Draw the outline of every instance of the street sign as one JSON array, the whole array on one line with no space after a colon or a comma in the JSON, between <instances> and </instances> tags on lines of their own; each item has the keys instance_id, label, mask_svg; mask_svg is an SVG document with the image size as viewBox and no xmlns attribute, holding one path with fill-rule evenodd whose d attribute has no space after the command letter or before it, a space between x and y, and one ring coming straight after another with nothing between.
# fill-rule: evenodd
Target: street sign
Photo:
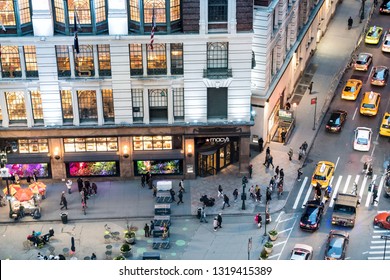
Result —
<instances>
[{"instance_id":1,"label":"street sign","mask_svg":"<svg viewBox=\"0 0 390 280\"><path fill-rule=\"evenodd\" d=\"M317 97L313 98L311 98L311 105L313 105L317 103Z\"/></svg>"},{"instance_id":2,"label":"street sign","mask_svg":"<svg viewBox=\"0 0 390 280\"><path fill-rule=\"evenodd\" d=\"M5 168L1 168L0 171L0 177L3 178L11 177L9 172L8 168L4 167Z\"/></svg>"},{"instance_id":3,"label":"street sign","mask_svg":"<svg viewBox=\"0 0 390 280\"><path fill-rule=\"evenodd\" d=\"M386 240L390 240L390 235L382 235L381 238L382 239Z\"/></svg>"}]
</instances>

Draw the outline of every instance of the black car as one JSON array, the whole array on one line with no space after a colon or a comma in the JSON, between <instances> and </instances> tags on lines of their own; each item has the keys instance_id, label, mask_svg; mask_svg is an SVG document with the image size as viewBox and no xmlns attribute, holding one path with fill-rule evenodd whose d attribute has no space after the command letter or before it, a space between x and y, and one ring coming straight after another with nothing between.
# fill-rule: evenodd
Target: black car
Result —
<instances>
[{"instance_id":1,"label":"black car","mask_svg":"<svg viewBox=\"0 0 390 280\"><path fill-rule=\"evenodd\" d=\"M318 229L319 228L322 216L323 215L324 205L321 201L317 200L306 201L308 202L305 205L306 207L301 217L300 222L300 228L304 230L314 231Z\"/></svg>"},{"instance_id":2,"label":"black car","mask_svg":"<svg viewBox=\"0 0 390 280\"><path fill-rule=\"evenodd\" d=\"M349 241L349 233L344 231L336 230L331 230L328 237L326 245L325 254L325 260L343 260L345 259L346 251Z\"/></svg>"},{"instance_id":3,"label":"black car","mask_svg":"<svg viewBox=\"0 0 390 280\"><path fill-rule=\"evenodd\" d=\"M339 132L341 131L341 127L345 121L347 116L347 111L337 110L332 112L330 117L326 125L326 130L330 132Z\"/></svg>"},{"instance_id":4,"label":"black car","mask_svg":"<svg viewBox=\"0 0 390 280\"><path fill-rule=\"evenodd\" d=\"M379 9L379 13L382 14L390 14L390 0L384 0L381 5Z\"/></svg>"}]
</instances>

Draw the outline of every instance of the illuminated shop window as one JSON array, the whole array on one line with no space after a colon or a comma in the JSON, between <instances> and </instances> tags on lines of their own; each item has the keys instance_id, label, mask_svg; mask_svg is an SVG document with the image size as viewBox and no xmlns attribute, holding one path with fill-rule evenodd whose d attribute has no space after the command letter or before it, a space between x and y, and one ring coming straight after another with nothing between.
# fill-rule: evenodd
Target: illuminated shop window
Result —
<instances>
[{"instance_id":1,"label":"illuminated shop window","mask_svg":"<svg viewBox=\"0 0 390 280\"><path fill-rule=\"evenodd\" d=\"M144 113L143 104L143 89L131 89L132 98L133 118L133 122L143 122Z\"/></svg>"},{"instance_id":2,"label":"illuminated shop window","mask_svg":"<svg viewBox=\"0 0 390 280\"><path fill-rule=\"evenodd\" d=\"M173 103L174 109L173 107L174 119L177 120L184 120L184 88L175 88L172 90L173 94Z\"/></svg>"},{"instance_id":3,"label":"illuminated shop window","mask_svg":"<svg viewBox=\"0 0 390 280\"><path fill-rule=\"evenodd\" d=\"M149 111L150 121L161 122L166 122L168 118L168 101L167 90L165 89L153 89L148 91L149 93L148 97L149 101Z\"/></svg>"},{"instance_id":4,"label":"illuminated shop window","mask_svg":"<svg viewBox=\"0 0 390 280\"><path fill-rule=\"evenodd\" d=\"M26 108L25 101L24 92L20 91L21 92L5 92L7 107L10 122L14 121L16 122L21 121L25 121L27 120L26 113Z\"/></svg>"},{"instance_id":5,"label":"illuminated shop window","mask_svg":"<svg viewBox=\"0 0 390 280\"><path fill-rule=\"evenodd\" d=\"M32 0L0 0L0 23L5 27L0 29L0 35L23 35L27 34L32 33L31 1Z\"/></svg>"},{"instance_id":6,"label":"illuminated shop window","mask_svg":"<svg viewBox=\"0 0 390 280\"><path fill-rule=\"evenodd\" d=\"M77 91L79 110L80 123L81 122L86 122L91 121L96 122L98 117L97 114L97 108L96 91L90 90L79 90L81 91Z\"/></svg>"},{"instance_id":7,"label":"illuminated shop window","mask_svg":"<svg viewBox=\"0 0 390 280\"><path fill-rule=\"evenodd\" d=\"M38 69L36 57L36 50L35 46L24 46L24 52L26 68L26 77L38 77Z\"/></svg>"},{"instance_id":8,"label":"illuminated shop window","mask_svg":"<svg viewBox=\"0 0 390 280\"><path fill-rule=\"evenodd\" d=\"M183 44L181 43L177 43L179 44L171 44L171 74L173 75L178 74L182 75L183 73Z\"/></svg>"},{"instance_id":9,"label":"illuminated shop window","mask_svg":"<svg viewBox=\"0 0 390 280\"><path fill-rule=\"evenodd\" d=\"M94 76L94 69L93 50L93 46L91 45L80 45L79 48L80 52L77 54L75 49L74 52L75 65L76 71L76 75L82 77L89 77Z\"/></svg>"},{"instance_id":10,"label":"illuminated shop window","mask_svg":"<svg viewBox=\"0 0 390 280\"><path fill-rule=\"evenodd\" d=\"M31 98L33 114L33 117L35 121L39 121L43 122L43 115L42 102L41 93L38 91L31 91Z\"/></svg>"},{"instance_id":11,"label":"illuminated shop window","mask_svg":"<svg viewBox=\"0 0 390 280\"><path fill-rule=\"evenodd\" d=\"M61 90L60 93L61 97L62 115L64 123L73 123L73 110L72 99L72 95L70 90Z\"/></svg>"},{"instance_id":12,"label":"illuminated shop window","mask_svg":"<svg viewBox=\"0 0 390 280\"><path fill-rule=\"evenodd\" d=\"M227 20L228 4L228 0L209 0L208 3L208 21L211 22L226 22Z\"/></svg>"},{"instance_id":13,"label":"illuminated shop window","mask_svg":"<svg viewBox=\"0 0 390 280\"><path fill-rule=\"evenodd\" d=\"M166 50L165 44L153 44L153 50L149 48L147 50L147 74L150 75L167 75Z\"/></svg>"},{"instance_id":14,"label":"illuminated shop window","mask_svg":"<svg viewBox=\"0 0 390 280\"><path fill-rule=\"evenodd\" d=\"M133 139L133 147L135 151L140 150L171 150L172 148L172 136L134 136Z\"/></svg>"},{"instance_id":15,"label":"illuminated shop window","mask_svg":"<svg viewBox=\"0 0 390 280\"><path fill-rule=\"evenodd\" d=\"M17 46L1 46L1 55L2 77L5 78L11 78L20 77L22 76L20 60L19 54L19 50Z\"/></svg>"},{"instance_id":16,"label":"illuminated shop window","mask_svg":"<svg viewBox=\"0 0 390 280\"><path fill-rule=\"evenodd\" d=\"M129 45L130 51L130 71L131 75L142 75L143 73L142 53L142 45L140 44L131 44Z\"/></svg>"},{"instance_id":17,"label":"illuminated shop window","mask_svg":"<svg viewBox=\"0 0 390 280\"><path fill-rule=\"evenodd\" d=\"M110 50L110 46L109 44L106 44L102 45L97 45L98 52L99 68L99 76L111 76L111 69Z\"/></svg>"},{"instance_id":18,"label":"illuminated shop window","mask_svg":"<svg viewBox=\"0 0 390 280\"><path fill-rule=\"evenodd\" d=\"M105 122L109 121L113 122L114 120L114 108L113 97L113 93L112 89L104 89L102 90L103 110L103 114Z\"/></svg>"},{"instance_id":19,"label":"illuminated shop window","mask_svg":"<svg viewBox=\"0 0 390 280\"><path fill-rule=\"evenodd\" d=\"M101 137L97 138L63 138L64 148L64 152L97 152L118 151L118 141L117 137Z\"/></svg>"},{"instance_id":20,"label":"illuminated shop window","mask_svg":"<svg viewBox=\"0 0 390 280\"><path fill-rule=\"evenodd\" d=\"M18 142L19 149L19 153L48 153L49 151L48 139L40 138L42 139L19 139Z\"/></svg>"},{"instance_id":21,"label":"illuminated shop window","mask_svg":"<svg viewBox=\"0 0 390 280\"><path fill-rule=\"evenodd\" d=\"M69 177L92 177L90 176L96 177L119 176L119 163L115 161L98 161L96 162L72 162L66 163L66 167L67 171Z\"/></svg>"},{"instance_id":22,"label":"illuminated shop window","mask_svg":"<svg viewBox=\"0 0 390 280\"><path fill-rule=\"evenodd\" d=\"M70 77L71 75L70 63L69 56L68 46L62 45L58 46L55 46L56 50L56 55L58 72L58 76L61 77Z\"/></svg>"}]
</instances>

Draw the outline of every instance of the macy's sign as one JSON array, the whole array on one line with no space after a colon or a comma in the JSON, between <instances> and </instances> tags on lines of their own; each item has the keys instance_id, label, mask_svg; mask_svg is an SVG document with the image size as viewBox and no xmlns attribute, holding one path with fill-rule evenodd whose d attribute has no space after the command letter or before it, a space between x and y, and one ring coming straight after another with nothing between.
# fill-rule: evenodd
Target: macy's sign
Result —
<instances>
[{"instance_id":1,"label":"macy's sign","mask_svg":"<svg viewBox=\"0 0 390 280\"><path fill-rule=\"evenodd\" d=\"M208 142L222 144L230 142L230 141L229 137L221 137L217 138L208 138L206 141Z\"/></svg>"}]
</instances>

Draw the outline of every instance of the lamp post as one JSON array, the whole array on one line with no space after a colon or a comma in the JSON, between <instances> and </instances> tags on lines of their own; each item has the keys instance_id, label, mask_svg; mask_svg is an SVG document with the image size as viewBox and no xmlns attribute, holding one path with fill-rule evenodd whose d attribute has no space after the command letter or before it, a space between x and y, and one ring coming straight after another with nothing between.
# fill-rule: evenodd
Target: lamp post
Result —
<instances>
[{"instance_id":1,"label":"lamp post","mask_svg":"<svg viewBox=\"0 0 390 280\"><path fill-rule=\"evenodd\" d=\"M2 150L0 154L0 167L1 165L0 174L3 181L4 177L6 179L7 195L6 195L9 205L9 216L11 219L12 212L11 201L11 197L8 179L10 176L8 169L8 168L4 167L7 162L7 155L6 150Z\"/></svg>"},{"instance_id":2,"label":"lamp post","mask_svg":"<svg viewBox=\"0 0 390 280\"><path fill-rule=\"evenodd\" d=\"M245 210L246 208L245 204L246 196L245 190L246 186L246 183L248 183L248 180L246 176L243 176L242 180L242 184L243 190L241 195L242 203L242 210Z\"/></svg>"},{"instance_id":3,"label":"lamp post","mask_svg":"<svg viewBox=\"0 0 390 280\"><path fill-rule=\"evenodd\" d=\"M390 240L390 235L383 235L382 234L381 239L384 239L385 241L383 256L383 260L387 259L386 258L386 250L387 240Z\"/></svg>"},{"instance_id":4,"label":"lamp post","mask_svg":"<svg viewBox=\"0 0 390 280\"><path fill-rule=\"evenodd\" d=\"M361 12L360 17L360 22L361 24L364 18L365 10L365 1L367 0L362 0Z\"/></svg>"},{"instance_id":5,"label":"lamp post","mask_svg":"<svg viewBox=\"0 0 390 280\"><path fill-rule=\"evenodd\" d=\"M265 208L264 223L264 233L263 235L264 237L267 236L267 219L268 205L269 201L268 199L269 195L268 194L269 190L267 187L266 192L266 199Z\"/></svg>"}]
</instances>

